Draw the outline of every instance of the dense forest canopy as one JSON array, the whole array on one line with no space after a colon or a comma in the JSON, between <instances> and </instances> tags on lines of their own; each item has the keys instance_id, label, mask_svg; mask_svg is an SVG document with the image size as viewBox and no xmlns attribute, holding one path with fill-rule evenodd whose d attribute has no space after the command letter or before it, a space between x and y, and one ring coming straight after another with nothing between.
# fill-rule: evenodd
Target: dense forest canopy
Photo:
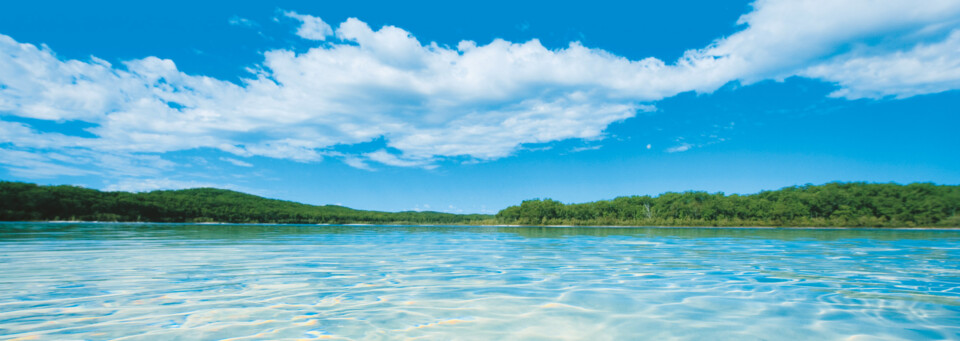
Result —
<instances>
[{"instance_id":1,"label":"dense forest canopy","mask_svg":"<svg viewBox=\"0 0 960 341\"><path fill-rule=\"evenodd\" d=\"M567 225L700 226L799 226L871 227L960 226L960 218L957 214L960 206L960 186L947 186L924 183L909 184L829 183L822 185L804 185L746 195L701 192L665 193L658 196L632 196L579 204L565 204L549 199L528 200L500 211L496 216L498 222L506 224Z\"/></svg>"},{"instance_id":2,"label":"dense forest canopy","mask_svg":"<svg viewBox=\"0 0 960 341\"><path fill-rule=\"evenodd\" d=\"M154 191L145 193L105 192L73 186L44 186L15 182L0 182L0 220L14 221L69 220L94 221L204 222L257 223L326 223L335 224L358 223L392 223L437 224L471 223L490 218L490 215L462 215L434 212L386 212L357 210L335 205L317 206L265 198L228 190L208 188Z\"/></svg>"},{"instance_id":3,"label":"dense forest canopy","mask_svg":"<svg viewBox=\"0 0 960 341\"><path fill-rule=\"evenodd\" d=\"M834 183L790 187L747 195L699 192L665 193L658 196L632 196L579 204L566 204L548 199L528 200L500 211L496 216L476 214L464 215L434 212L384 212L356 210L335 205L317 206L265 198L227 190L207 188L156 191L143 193L105 192L73 186L45 186L16 182L0 182L0 220L11 221L73 220L94 221L207 222L252 223L323 223L336 224L359 223L458 224L578 225L683 226L838 226L861 227L960 226L960 187L920 183L908 184Z\"/></svg>"}]
</instances>

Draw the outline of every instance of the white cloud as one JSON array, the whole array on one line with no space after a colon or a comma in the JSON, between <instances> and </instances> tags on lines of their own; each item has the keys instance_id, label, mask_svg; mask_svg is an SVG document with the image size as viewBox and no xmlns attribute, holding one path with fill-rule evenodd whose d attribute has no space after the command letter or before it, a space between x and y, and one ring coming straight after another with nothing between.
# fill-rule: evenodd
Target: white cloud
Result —
<instances>
[{"instance_id":1,"label":"white cloud","mask_svg":"<svg viewBox=\"0 0 960 341\"><path fill-rule=\"evenodd\" d=\"M671 153L682 152L690 150L693 146L693 145L686 143L682 143L682 144L666 149L666 152Z\"/></svg>"},{"instance_id":2,"label":"white cloud","mask_svg":"<svg viewBox=\"0 0 960 341\"><path fill-rule=\"evenodd\" d=\"M953 31L945 41L918 45L908 50L879 55L855 53L806 69L801 74L808 77L818 78L837 83L842 87L830 96L852 99L863 98L876 98L890 96L902 98L923 94L941 92L960 88L960 31Z\"/></svg>"},{"instance_id":3,"label":"white cloud","mask_svg":"<svg viewBox=\"0 0 960 341\"><path fill-rule=\"evenodd\" d=\"M308 40L331 40L301 53L290 50L269 50L251 75L237 84L179 71L174 62L151 56L114 65L96 58L84 61L59 59L48 47L20 43L0 34L0 113L37 119L88 122L90 138L37 131L25 124L0 121L0 140L6 150L44 155L61 155L62 174L77 174L77 170L97 167L107 174L155 174L178 166L162 158L163 153L207 147L243 157L259 156L313 163L328 157L337 158L356 168L371 169L369 162L402 167L434 168L442 159L490 160L508 156L528 145L568 139L601 140L609 124L636 116L636 111L651 110L649 103L687 91L710 92L731 81L752 82L800 75L835 83L840 87L834 96L850 98L905 97L960 88L960 1L929 0L921 4L911 1L797 1L761 0L754 3L754 10L740 18L741 30L669 63L653 58L631 60L573 42L563 49L548 49L536 40L518 43L498 39L486 44L463 40L454 48L422 42L403 29L389 25L375 30L354 17L333 29L319 18L294 12L283 13L301 22L297 34ZM387 149L366 153L335 153L336 147L379 140L385 141ZM28 169L5 160L7 168Z\"/></svg>"},{"instance_id":4,"label":"white cloud","mask_svg":"<svg viewBox=\"0 0 960 341\"><path fill-rule=\"evenodd\" d=\"M687 52L695 64L712 65L710 75L719 74L748 83L769 79L782 79L796 75L818 78L833 82L839 82L829 74L816 74L805 70L824 64L830 64L856 57L869 57L881 59L896 59L899 52L925 42L940 41L949 33L957 31L960 26L960 2L953 0L933 0L920 3L902 0L893 1L857 0L836 1L826 0L791 1L783 0L758 0L753 5L754 11L742 16L737 23L746 25L746 29L719 40L705 49ZM942 88L913 89L912 86L924 88L924 84L912 84L901 88L913 93L904 96L949 90ZM842 87L852 92L860 92L858 82L839 83ZM936 65L947 69L937 71L956 71L956 65Z\"/></svg>"},{"instance_id":5,"label":"white cloud","mask_svg":"<svg viewBox=\"0 0 960 341\"><path fill-rule=\"evenodd\" d=\"M224 157L221 157L220 160L226 162L230 163L236 166L243 167L253 167L252 163L245 162L237 159Z\"/></svg>"},{"instance_id":6,"label":"white cloud","mask_svg":"<svg viewBox=\"0 0 960 341\"><path fill-rule=\"evenodd\" d=\"M436 168L436 165L432 164L433 159L403 159L382 149L371 153L363 154L367 159L384 164L393 166L404 167L421 167L427 169L431 169Z\"/></svg>"},{"instance_id":7,"label":"white cloud","mask_svg":"<svg viewBox=\"0 0 960 341\"><path fill-rule=\"evenodd\" d=\"M355 168L371 171L376 170L370 166L362 159L358 157L352 156L343 156L343 162L348 165Z\"/></svg>"},{"instance_id":8,"label":"white cloud","mask_svg":"<svg viewBox=\"0 0 960 341\"><path fill-rule=\"evenodd\" d=\"M305 39L323 41L329 36L333 34L332 28L320 18L315 16L299 14L293 11L287 11L282 14L287 17L295 19L301 22L301 24L296 32L297 35Z\"/></svg>"},{"instance_id":9,"label":"white cloud","mask_svg":"<svg viewBox=\"0 0 960 341\"><path fill-rule=\"evenodd\" d=\"M0 148L0 164L6 164L7 168L14 176L31 179L46 178L51 178L59 176L77 176L90 175L96 173L89 170L64 165L58 162L59 155L48 155L23 151Z\"/></svg>"},{"instance_id":10,"label":"white cloud","mask_svg":"<svg viewBox=\"0 0 960 341\"><path fill-rule=\"evenodd\" d=\"M594 146L587 146L577 147L570 149L570 153L575 153L584 151L597 150L603 147L601 146L603 145L596 145Z\"/></svg>"},{"instance_id":11,"label":"white cloud","mask_svg":"<svg viewBox=\"0 0 960 341\"><path fill-rule=\"evenodd\" d=\"M255 22L249 19L248 19L235 15L228 19L228 23L231 25L235 26L250 27L258 27L259 25Z\"/></svg>"},{"instance_id":12,"label":"white cloud","mask_svg":"<svg viewBox=\"0 0 960 341\"><path fill-rule=\"evenodd\" d=\"M156 190L177 189L202 188L218 188L235 189L235 186L193 181L186 181L163 178L125 178L108 185L103 189L106 191L143 192L147 192Z\"/></svg>"}]
</instances>

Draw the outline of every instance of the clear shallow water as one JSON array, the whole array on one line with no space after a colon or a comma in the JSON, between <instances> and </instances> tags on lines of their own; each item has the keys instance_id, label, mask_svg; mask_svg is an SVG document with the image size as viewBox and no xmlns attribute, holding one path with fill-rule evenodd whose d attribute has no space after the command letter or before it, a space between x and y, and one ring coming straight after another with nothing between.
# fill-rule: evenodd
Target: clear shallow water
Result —
<instances>
[{"instance_id":1,"label":"clear shallow water","mask_svg":"<svg viewBox=\"0 0 960 341\"><path fill-rule=\"evenodd\" d=\"M584 340L675 339L791 340L960 339L960 231L708 229L690 228L650 228L442 227L0 223L0 339L112 339L135 340L211 339L579 339Z\"/></svg>"}]
</instances>

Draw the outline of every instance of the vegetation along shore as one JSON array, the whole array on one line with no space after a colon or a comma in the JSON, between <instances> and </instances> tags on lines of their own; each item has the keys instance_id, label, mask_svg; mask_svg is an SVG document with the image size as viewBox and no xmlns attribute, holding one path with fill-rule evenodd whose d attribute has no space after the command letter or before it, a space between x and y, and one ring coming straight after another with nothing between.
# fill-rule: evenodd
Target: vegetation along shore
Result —
<instances>
[{"instance_id":1,"label":"vegetation along shore","mask_svg":"<svg viewBox=\"0 0 960 341\"><path fill-rule=\"evenodd\" d=\"M17 182L0 182L0 221L106 221L349 224L363 223L374 224L447 224L584 225L677 226L888 227L960 227L960 186L923 183L908 184L842 183L796 186L746 195L694 191L664 193L657 196L632 196L579 204L566 204L550 199L525 200L518 205L505 208L495 215L430 212L387 212L359 210L333 205L318 206L261 197L229 190L207 188L155 191L142 193L108 192L71 186L46 186Z\"/></svg>"}]
</instances>

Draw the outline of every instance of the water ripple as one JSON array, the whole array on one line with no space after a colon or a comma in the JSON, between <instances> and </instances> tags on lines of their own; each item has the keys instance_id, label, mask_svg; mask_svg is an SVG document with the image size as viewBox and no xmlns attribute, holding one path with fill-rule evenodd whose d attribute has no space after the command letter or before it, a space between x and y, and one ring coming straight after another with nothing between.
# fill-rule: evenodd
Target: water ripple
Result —
<instances>
[{"instance_id":1,"label":"water ripple","mask_svg":"<svg viewBox=\"0 0 960 341\"><path fill-rule=\"evenodd\" d=\"M106 339L135 340L199 339L567 339L571 340L680 339L792 340L797 339L868 340L960 339L960 269L955 261L960 255L960 231L904 231L568 228L210 225L145 224L37 224L7 223L0 228L0 339Z\"/></svg>"}]
</instances>

